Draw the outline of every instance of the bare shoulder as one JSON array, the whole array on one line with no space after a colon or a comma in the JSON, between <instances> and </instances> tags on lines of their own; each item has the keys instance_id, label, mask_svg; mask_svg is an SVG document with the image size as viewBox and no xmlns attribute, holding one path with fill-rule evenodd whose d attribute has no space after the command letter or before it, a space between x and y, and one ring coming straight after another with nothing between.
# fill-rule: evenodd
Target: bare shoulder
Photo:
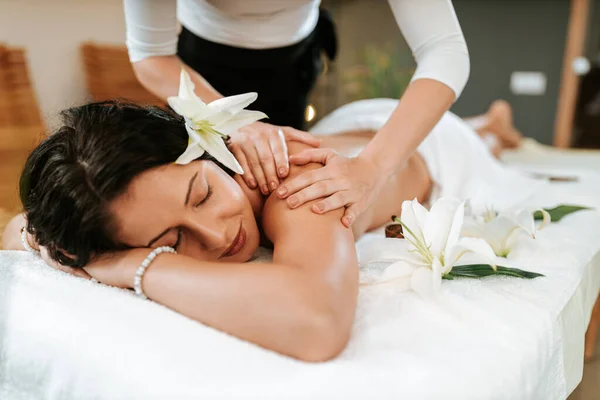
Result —
<instances>
[{"instance_id":1,"label":"bare shoulder","mask_svg":"<svg viewBox=\"0 0 600 400\"><path fill-rule=\"evenodd\" d=\"M274 245L274 261L301 266L308 266L325 270L334 265L338 264L347 265L357 265L353 233L341 223L344 209L335 210L322 215L316 214L310 209L317 200L312 201L292 210L285 200L279 198L275 192L268 197L263 209L262 220L262 226L266 235ZM312 163L307 165L297 166L291 166L289 176L285 179L290 179L299 174L313 169L322 168L322 164ZM288 150L291 155L311 147L298 143L290 143Z\"/></svg>"},{"instance_id":2,"label":"bare shoulder","mask_svg":"<svg viewBox=\"0 0 600 400\"><path fill-rule=\"evenodd\" d=\"M294 165L290 165L290 171L288 176L283 182L306 171L315 169L323 167L322 165L317 163L312 163L300 166ZM306 144L298 142L287 142L288 150L288 154L291 156L300 153L305 150L315 148Z\"/></svg>"},{"instance_id":3,"label":"bare shoulder","mask_svg":"<svg viewBox=\"0 0 600 400\"><path fill-rule=\"evenodd\" d=\"M267 198L262 194L258 188L252 189L247 185L240 175L236 175L234 178L248 198L252 207L254 214L259 218L261 217ZM303 166L298 166L290 165L290 172L286 180L301 173L309 170L319 168L321 164L311 164ZM287 142L289 156L291 155L299 153L306 149L312 148L311 146L297 142ZM285 180L281 181L285 183Z\"/></svg>"}]
</instances>

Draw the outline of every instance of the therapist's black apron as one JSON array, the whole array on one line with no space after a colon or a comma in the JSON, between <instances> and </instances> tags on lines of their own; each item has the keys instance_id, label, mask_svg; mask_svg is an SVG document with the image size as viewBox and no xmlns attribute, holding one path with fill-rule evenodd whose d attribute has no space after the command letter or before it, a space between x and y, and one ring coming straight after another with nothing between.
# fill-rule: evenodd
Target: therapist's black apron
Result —
<instances>
[{"instance_id":1,"label":"therapist's black apron","mask_svg":"<svg viewBox=\"0 0 600 400\"><path fill-rule=\"evenodd\" d=\"M183 27L178 42L178 55L183 62L198 72L218 91L225 96L254 92L258 92L258 100L247 108L263 111L270 118L263 121L276 125L305 129L305 112L308 102L308 96L322 70L321 50L324 50L330 59L334 59L337 49L337 45L334 28L330 15L325 10L321 10L318 24L314 31L306 38L296 44L280 48L254 50L234 47L215 43L199 37Z\"/></svg>"}]
</instances>

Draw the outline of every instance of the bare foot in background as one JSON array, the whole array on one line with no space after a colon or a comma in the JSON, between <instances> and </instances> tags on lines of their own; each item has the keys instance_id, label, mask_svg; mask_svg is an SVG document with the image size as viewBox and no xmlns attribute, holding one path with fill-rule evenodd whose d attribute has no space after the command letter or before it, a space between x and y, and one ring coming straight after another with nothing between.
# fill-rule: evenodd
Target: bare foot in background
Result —
<instances>
[{"instance_id":1,"label":"bare foot in background","mask_svg":"<svg viewBox=\"0 0 600 400\"><path fill-rule=\"evenodd\" d=\"M520 146L522 139L522 135L513 125L512 109L508 102L501 100L496 100L490 106L486 113L478 116L465 118L463 120L477 132L485 143L492 154L498 159L503 149L516 148ZM322 138L321 146L324 147L336 148L340 154L349 157L355 157L365 147L376 132L371 130L355 130L333 135L316 136Z\"/></svg>"},{"instance_id":2,"label":"bare foot in background","mask_svg":"<svg viewBox=\"0 0 600 400\"><path fill-rule=\"evenodd\" d=\"M488 118L488 122L482 129L495 134L498 136L503 146L507 148L516 148L520 146L523 136L514 126L513 122L512 109L509 103L503 100L496 100L491 105L486 114Z\"/></svg>"},{"instance_id":3,"label":"bare foot in background","mask_svg":"<svg viewBox=\"0 0 600 400\"><path fill-rule=\"evenodd\" d=\"M509 103L503 100L496 100L490 106L488 110L485 114L478 116L464 119L482 138L494 156L498 157L503 149L510 148L517 148L520 146L523 136L513 125L512 109Z\"/></svg>"}]
</instances>

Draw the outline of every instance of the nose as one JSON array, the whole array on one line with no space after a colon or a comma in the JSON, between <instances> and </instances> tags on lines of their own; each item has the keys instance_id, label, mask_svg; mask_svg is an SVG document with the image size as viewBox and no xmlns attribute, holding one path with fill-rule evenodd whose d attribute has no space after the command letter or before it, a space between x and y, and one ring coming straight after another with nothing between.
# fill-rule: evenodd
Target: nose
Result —
<instances>
[{"instance_id":1,"label":"nose","mask_svg":"<svg viewBox=\"0 0 600 400\"><path fill-rule=\"evenodd\" d=\"M190 222L188 226L190 230L198 239L208 252L220 249L224 249L229 246L227 232L227 226L216 218L210 220L199 221L195 220Z\"/></svg>"}]
</instances>

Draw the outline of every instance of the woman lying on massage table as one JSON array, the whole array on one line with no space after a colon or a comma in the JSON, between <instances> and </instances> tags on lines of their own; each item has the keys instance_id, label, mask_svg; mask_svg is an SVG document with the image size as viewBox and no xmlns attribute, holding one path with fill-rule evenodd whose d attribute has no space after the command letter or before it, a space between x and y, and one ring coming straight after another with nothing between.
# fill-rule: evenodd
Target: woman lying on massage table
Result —
<instances>
[{"instance_id":1,"label":"woman lying on massage table","mask_svg":"<svg viewBox=\"0 0 600 400\"><path fill-rule=\"evenodd\" d=\"M348 229L340 221L343 209L319 215L310 210L312 202L291 209L275 192L266 197L257 189L251 190L238 175L234 175L207 154L185 166L174 163L189 143L182 117L161 109L105 101L63 111L63 126L39 145L28 158L21 180L21 196L25 214L12 220L4 234L4 249L22 249L20 229L26 225L28 245L41 249L45 261L57 268L113 286L132 289L138 268L154 247L169 246L177 250L177 254L163 253L154 259L143 276L142 287L147 297L193 319L269 349L303 360L318 361L330 359L344 348L349 338L357 300L358 264L354 241L368 230L382 225L399 212L403 200L417 198L422 204L427 201L433 185L426 163L420 153L415 153L373 206ZM453 116L442 120L436 134L441 140L466 141L465 136L475 136L468 126ZM366 144L369 138L363 134L327 136L326 145L341 150ZM273 247L273 263L249 263L260 244ZM319 168L319 163L291 167L290 177ZM296 154L306 148L304 144L288 142L289 154ZM473 153L466 148L462 158Z\"/></svg>"}]
</instances>

